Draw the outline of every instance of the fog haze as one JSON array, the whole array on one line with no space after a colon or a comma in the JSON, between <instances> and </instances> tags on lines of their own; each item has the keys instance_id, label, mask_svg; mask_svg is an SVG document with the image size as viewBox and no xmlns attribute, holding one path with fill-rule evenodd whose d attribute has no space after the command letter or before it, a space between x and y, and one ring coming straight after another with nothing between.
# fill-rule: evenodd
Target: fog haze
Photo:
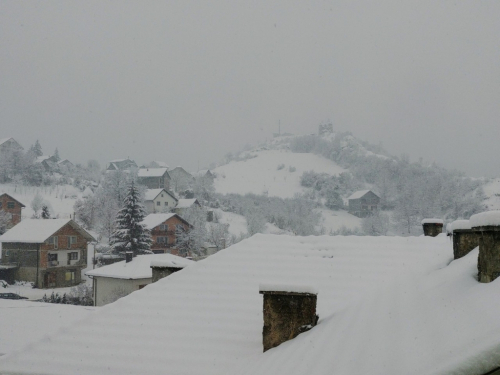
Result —
<instances>
[{"instance_id":1,"label":"fog haze","mask_svg":"<svg viewBox=\"0 0 500 375\"><path fill-rule=\"evenodd\" d=\"M182 165L191 170L207 166L229 152L271 137L278 130L300 134L316 132L318 124L330 120L337 130L350 131L361 139L382 144L392 154L408 153L413 161L419 158L450 168L457 168L472 176L500 176L500 21L500 3L496 1L393 1L249 2L219 1L139 2L97 1L73 2L0 2L0 138L14 136L26 149L38 138L46 154L51 154L57 146L61 157L82 163L95 158L104 166L108 160L130 156L140 164L153 160L165 161L171 166Z\"/></svg>"}]
</instances>

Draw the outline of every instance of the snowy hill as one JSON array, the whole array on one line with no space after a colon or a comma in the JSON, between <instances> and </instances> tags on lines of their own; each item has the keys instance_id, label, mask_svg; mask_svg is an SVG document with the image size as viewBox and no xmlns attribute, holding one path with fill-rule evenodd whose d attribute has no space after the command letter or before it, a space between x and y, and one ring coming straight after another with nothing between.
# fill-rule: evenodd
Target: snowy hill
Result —
<instances>
[{"instance_id":1,"label":"snowy hill","mask_svg":"<svg viewBox=\"0 0 500 375\"><path fill-rule=\"evenodd\" d=\"M223 194L232 193L244 195L248 193L263 194L284 198L292 198L295 194L305 192L300 183L300 177L304 172L312 170L319 173L326 173L332 175L337 175L346 171L332 161L317 155L309 153L293 153L285 149L280 150L262 150L251 152L252 158L240 161L234 161L214 169L217 177L214 182L216 191Z\"/></svg>"}]
</instances>

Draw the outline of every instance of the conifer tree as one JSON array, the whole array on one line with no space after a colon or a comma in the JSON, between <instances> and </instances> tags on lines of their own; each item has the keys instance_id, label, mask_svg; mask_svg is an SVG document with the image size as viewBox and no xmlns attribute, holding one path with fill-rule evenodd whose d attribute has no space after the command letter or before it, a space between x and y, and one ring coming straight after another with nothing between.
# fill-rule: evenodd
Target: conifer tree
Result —
<instances>
[{"instance_id":1,"label":"conifer tree","mask_svg":"<svg viewBox=\"0 0 500 375\"><path fill-rule=\"evenodd\" d=\"M128 251L132 251L135 256L139 254L150 253L150 247L152 242L149 230L141 223L146 215L146 212L140 200L139 191L132 181L128 189L127 195L124 200L124 206L118 213L116 219L116 229L113 233L110 239L110 243L115 253L122 253Z\"/></svg>"},{"instance_id":2,"label":"conifer tree","mask_svg":"<svg viewBox=\"0 0 500 375\"><path fill-rule=\"evenodd\" d=\"M41 215L42 219L50 219L50 215L49 208L48 209L47 205L43 205L42 208L42 210Z\"/></svg>"},{"instance_id":3,"label":"conifer tree","mask_svg":"<svg viewBox=\"0 0 500 375\"><path fill-rule=\"evenodd\" d=\"M59 155L58 148L56 148L53 155L53 160L54 158L55 162L59 162L61 160Z\"/></svg>"},{"instance_id":4,"label":"conifer tree","mask_svg":"<svg viewBox=\"0 0 500 375\"><path fill-rule=\"evenodd\" d=\"M33 147L32 145L32 150L36 157L42 156L43 154L42 148L38 140L37 139Z\"/></svg>"}]
</instances>

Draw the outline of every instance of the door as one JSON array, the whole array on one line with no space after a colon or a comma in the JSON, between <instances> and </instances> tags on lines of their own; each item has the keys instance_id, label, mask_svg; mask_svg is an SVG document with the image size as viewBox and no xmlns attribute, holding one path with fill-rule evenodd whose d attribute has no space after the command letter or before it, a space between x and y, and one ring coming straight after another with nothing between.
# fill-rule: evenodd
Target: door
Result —
<instances>
[{"instance_id":1,"label":"door","mask_svg":"<svg viewBox=\"0 0 500 375\"><path fill-rule=\"evenodd\" d=\"M49 272L45 274L44 279L44 287L48 288L55 287L56 285L56 274L53 272Z\"/></svg>"}]
</instances>

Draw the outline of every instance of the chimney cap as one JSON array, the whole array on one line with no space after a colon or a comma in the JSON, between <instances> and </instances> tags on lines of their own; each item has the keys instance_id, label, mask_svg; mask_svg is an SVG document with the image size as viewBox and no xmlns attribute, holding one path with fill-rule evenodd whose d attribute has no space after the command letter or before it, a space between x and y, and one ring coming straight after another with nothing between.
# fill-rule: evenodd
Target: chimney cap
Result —
<instances>
[{"instance_id":1,"label":"chimney cap","mask_svg":"<svg viewBox=\"0 0 500 375\"><path fill-rule=\"evenodd\" d=\"M443 225L443 221L442 219L432 218L425 218L427 219L423 219L421 222L422 225L427 224L439 224Z\"/></svg>"},{"instance_id":2,"label":"chimney cap","mask_svg":"<svg viewBox=\"0 0 500 375\"><path fill-rule=\"evenodd\" d=\"M476 214L471 216L470 221L471 227L494 226L500 226L500 210L492 210L494 211L481 212L483 213Z\"/></svg>"},{"instance_id":3,"label":"chimney cap","mask_svg":"<svg viewBox=\"0 0 500 375\"><path fill-rule=\"evenodd\" d=\"M300 294L317 295L319 290L315 287L310 285L286 284L282 283L261 283L259 286L259 294Z\"/></svg>"}]
</instances>

